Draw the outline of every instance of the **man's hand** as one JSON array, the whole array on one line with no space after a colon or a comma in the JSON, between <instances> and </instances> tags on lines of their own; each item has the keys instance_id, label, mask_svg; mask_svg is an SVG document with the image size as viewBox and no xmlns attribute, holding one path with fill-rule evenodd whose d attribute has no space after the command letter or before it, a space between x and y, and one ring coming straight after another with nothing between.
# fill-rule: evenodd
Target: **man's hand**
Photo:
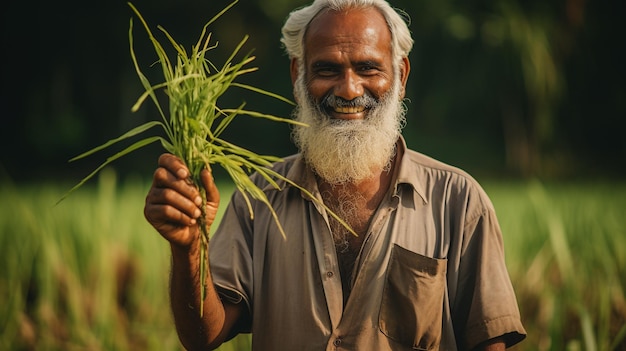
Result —
<instances>
[{"instance_id":1,"label":"man's hand","mask_svg":"<svg viewBox=\"0 0 626 351\"><path fill-rule=\"evenodd\" d=\"M175 156L167 153L160 156L158 162L158 167L153 176L153 182L145 200L144 214L149 223L166 239L172 244L181 247L188 247L198 239L199 235L198 219L201 215L202 198L199 191L190 180L190 172L184 163ZM211 174L207 169L201 173L201 180L206 193L206 223L209 228L215 220L220 199L218 190Z\"/></svg>"}]
</instances>

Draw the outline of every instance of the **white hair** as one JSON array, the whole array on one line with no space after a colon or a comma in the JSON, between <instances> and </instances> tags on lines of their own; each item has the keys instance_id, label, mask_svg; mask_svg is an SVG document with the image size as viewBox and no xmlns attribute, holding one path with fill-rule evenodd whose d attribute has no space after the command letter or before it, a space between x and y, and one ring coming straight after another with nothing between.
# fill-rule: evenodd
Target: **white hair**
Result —
<instances>
[{"instance_id":1,"label":"white hair","mask_svg":"<svg viewBox=\"0 0 626 351\"><path fill-rule=\"evenodd\" d=\"M401 10L392 8L386 0L315 0L311 5L297 9L290 13L285 23L282 28L282 36L281 41L290 59L296 58L301 62L304 54L303 45L304 35L309 24L313 18L323 10L328 9L335 11L340 11L348 9L374 7L384 16L390 31L392 39L392 55L396 60L407 57L413 46L413 41L410 31L408 27L409 17L407 13Z\"/></svg>"}]
</instances>

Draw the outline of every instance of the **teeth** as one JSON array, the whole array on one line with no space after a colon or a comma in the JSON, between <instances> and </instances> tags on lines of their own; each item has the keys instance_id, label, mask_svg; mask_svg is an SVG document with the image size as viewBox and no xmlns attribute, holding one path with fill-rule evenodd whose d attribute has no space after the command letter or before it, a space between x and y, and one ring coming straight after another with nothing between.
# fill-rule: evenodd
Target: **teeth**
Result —
<instances>
[{"instance_id":1,"label":"teeth","mask_svg":"<svg viewBox=\"0 0 626 351\"><path fill-rule=\"evenodd\" d=\"M359 113L364 111L366 109L365 108L361 106L362 107L335 107L334 110L335 112L340 113L348 114L355 113Z\"/></svg>"}]
</instances>

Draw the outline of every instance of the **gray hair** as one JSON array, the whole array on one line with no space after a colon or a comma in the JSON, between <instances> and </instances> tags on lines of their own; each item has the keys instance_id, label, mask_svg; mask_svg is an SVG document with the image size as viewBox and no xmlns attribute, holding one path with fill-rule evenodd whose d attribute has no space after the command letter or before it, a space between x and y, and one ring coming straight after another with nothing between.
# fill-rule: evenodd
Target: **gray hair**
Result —
<instances>
[{"instance_id":1,"label":"gray hair","mask_svg":"<svg viewBox=\"0 0 626 351\"><path fill-rule=\"evenodd\" d=\"M385 0L315 0L311 5L297 9L290 13L282 29L282 36L281 41L290 59L296 58L300 60L304 55L303 44L304 35L308 26L312 19L324 9L330 9L336 11L354 8L362 8L373 7L379 10L385 18L392 37L392 55L397 59L407 57L413 46L413 41L410 31L408 27L409 17L404 11L392 8Z\"/></svg>"}]
</instances>

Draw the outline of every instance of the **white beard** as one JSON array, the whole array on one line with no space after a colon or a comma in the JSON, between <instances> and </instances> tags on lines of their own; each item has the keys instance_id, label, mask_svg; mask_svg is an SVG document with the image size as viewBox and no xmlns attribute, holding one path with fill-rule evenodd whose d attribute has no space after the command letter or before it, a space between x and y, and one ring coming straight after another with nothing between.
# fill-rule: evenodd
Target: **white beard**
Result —
<instances>
[{"instance_id":1,"label":"white beard","mask_svg":"<svg viewBox=\"0 0 626 351\"><path fill-rule=\"evenodd\" d=\"M367 113L364 120L345 120L333 119L322 110L308 93L304 81L302 70L300 74L294 86L294 93L299 104L294 113L295 120L308 124L308 127L295 126L292 134L292 138L307 162L316 174L326 181L331 184L356 183L368 179L389 168L392 158L395 153L395 146L405 122L406 108L399 98L400 88L400 80L397 76L392 87Z\"/></svg>"}]
</instances>

